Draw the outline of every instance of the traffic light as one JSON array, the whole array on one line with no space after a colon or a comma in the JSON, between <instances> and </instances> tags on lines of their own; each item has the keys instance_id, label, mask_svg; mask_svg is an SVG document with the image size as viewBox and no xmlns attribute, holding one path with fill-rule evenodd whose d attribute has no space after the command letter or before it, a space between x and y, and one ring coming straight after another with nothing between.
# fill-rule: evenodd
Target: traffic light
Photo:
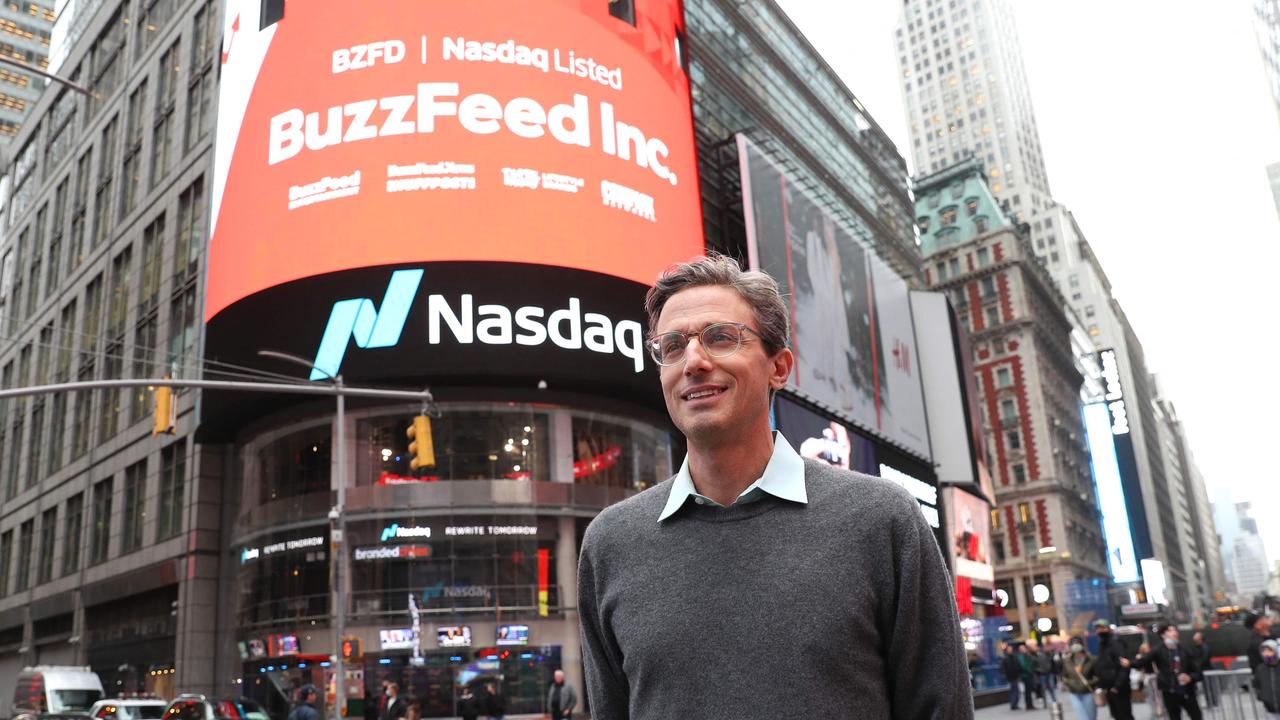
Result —
<instances>
[{"instance_id":1,"label":"traffic light","mask_svg":"<svg viewBox=\"0 0 1280 720\"><path fill-rule=\"evenodd\" d=\"M344 661L360 660L363 656L360 638L354 637L343 637L341 644L341 655Z\"/></svg>"},{"instance_id":2,"label":"traffic light","mask_svg":"<svg viewBox=\"0 0 1280 720\"><path fill-rule=\"evenodd\" d=\"M410 469L415 470L436 465L433 446L430 419L425 415L414 416L413 423L406 431L406 435L410 440L408 450L410 457Z\"/></svg>"},{"instance_id":3,"label":"traffic light","mask_svg":"<svg viewBox=\"0 0 1280 720\"><path fill-rule=\"evenodd\" d=\"M176 409L173 403L173 389L168 386L159 386L154 388L154 418L153 435L166 434L173 434L176 430Z\"/></svg>"}]
</instances>

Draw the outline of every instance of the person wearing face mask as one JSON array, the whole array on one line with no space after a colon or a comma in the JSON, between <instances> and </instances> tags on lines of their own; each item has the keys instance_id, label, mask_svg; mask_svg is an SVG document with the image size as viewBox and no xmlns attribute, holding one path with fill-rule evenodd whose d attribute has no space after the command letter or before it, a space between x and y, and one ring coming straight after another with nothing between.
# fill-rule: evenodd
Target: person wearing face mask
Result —
<instances>
[{"instance_id":1,"label":"person wearing face mask","mask_svg":"<svg viewBox=\"0 0 1280 720\"><path fill-rule=\"evenodd\" d=\"M1074 636L1071 640L1067 656L1062 659L1059 677L1066 695L1079 720L1096 720L1098 707L1094 699L1094 691L1098 688L1095 672L1096 659L1088 653L1082 639Z\"/></svg>"},{"instance_id":2,"label":"person wearing face mask","mask_svg":"<svg viewBox=\"0 0 1280 720\"><path fill-rule=\"evenodd\" d=\"M1094 624L1099 643L1098 655L1095 666L1095 672L1098 678L1097 687L1105 691L1112 718L1116 720L1133 720L1130 679L1130 670L1131 662L1127 657L1123 644L1112 636L1112 627L1107 619L1097 619Z\"/></svg>"},{"instance_id":3,"label":"person wearing face mask","mask_svg":"<svg viewBox=\"0 0 1280 720\"><path fill-rule=\"evenodd\" d=\"M1186 711L1192 720L1202 720L1201 710L1196 699L1196 683L1203 679L1202 671L1196 658L1196 653L1180 646L1178 628L1171 623L1165 623L1157 630L1162 642L1149 653L1140 654L1133 662L1133 666L1139 668L1154 668L1161 697L1170 720L1181 720L1182 709Z\"/></svg>"},{"instance_id":4,"label":"person wearing face mask","mask_svg":"<svg viewBox=\"0 0 1280 720\"><path fill-rule=\"evenodd\" d=\"M1254 685L1259 699L1263 704L1270 720L1280 720L1280 643L1273 639L1269 639L1260 643L1259 652L1261 662L1253 671Z\"/></svg>"}]
</instances>

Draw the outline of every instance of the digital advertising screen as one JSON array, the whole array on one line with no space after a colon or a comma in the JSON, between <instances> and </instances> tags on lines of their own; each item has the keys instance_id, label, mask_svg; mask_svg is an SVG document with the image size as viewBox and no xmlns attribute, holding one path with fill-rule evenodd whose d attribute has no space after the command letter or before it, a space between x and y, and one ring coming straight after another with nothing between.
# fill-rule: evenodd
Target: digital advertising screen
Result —
<instances>
[{"instance_id":1,"label":"digital advertising screen","mask_svg":"<svg viewBox=\"0 0 1280 720\"><path fill-rule=\"evenodd\" d=\"M804 186L801 178L791 177L743 134L737 135L751 267L773 276L790 305L795 370L787 386L855 421L859 426L894 441L923 458L930 457L922 387L907 284L864 245L847 226L836 218Z\"/></svg>"},{"instance_id":2,"label":"digital advertising screen","mask_svg":"<svg viewBox=\"0 0 1280 720\"><path fill-rule=\"evenodd\" d=\"M445 626L438 628L437 632L438 646L443 648L448 647L469 647L472 643L471 630L471 626Z\"/></svg>"},{"instance_id":3,"label":"digital advertising screen","mask_svg":"<svg viewBox=\"0 0 1280 720\"><path fill-rule=\"evenodd\" d=\"M1112 431L1111 416L1105 403L1092 403L1084 406L1083 412L1095 486L1102 517L1109 567L1114 583L1136 582L1141 578L1132 536L1125 494Z\"/></svg>"},{"instance_id":4,"label":"digital advertising screen","mask_svg":"<svg viewBox=\"0 0 1280 720\"><path fill-rule=\"evenodd\" d=\"M991 532L990 525L990 506L988 502L960 488L950 487L942 489L944 501L947 507L946 522L949 545L949 555L954 576L969 579L972 586L991 590L994 585L994 570L990 553Z\"/></svg>"},{"instance_id":5,"label":"digital advertising screen","mask_svg":"<svg viewBox=\"0 0 1280 720\"><path fill-rule=\"evenodd\" d=\"M868 439L851 431L844 425L821 415L783 396L776 396L773 408L775 428L787 439L801 456L818 460L839 468L870 474L877 474L879 465L876 461L874 444Z\"/></svg>"},{"instance_id":6,"label":"digital advertising screen","mask_svg":"<svg viewBox=\"0 0 1280 720\"><path fill-rule=\"evenodd\" d=\"M259 349L284 351L315 362L309 379L409 383L547 386L587 391L613 389L622 398L658 396L642 347L644 293L665 267L704 253L682 6L679 0L636 0L623 15L607 0L436 3L390 0L357 8L344 4L285 2L278 17L258 1L229 0L224 19L205 299L206 361L285 371L285 365L259 358ZM227 410L215 400L205 415Z\"/></svg>"},{"instance_id":7,"label":"digital advertising screen","mask_svg":"<svg viewBox=\"0 0 1280 720\"><path fill-rule=\"evenodd\" d=\"M528 625L518 624L516 625L502 625L497 627L496 634L496 645L528 645L529 628Z\"/></svg>"}]
</instances>

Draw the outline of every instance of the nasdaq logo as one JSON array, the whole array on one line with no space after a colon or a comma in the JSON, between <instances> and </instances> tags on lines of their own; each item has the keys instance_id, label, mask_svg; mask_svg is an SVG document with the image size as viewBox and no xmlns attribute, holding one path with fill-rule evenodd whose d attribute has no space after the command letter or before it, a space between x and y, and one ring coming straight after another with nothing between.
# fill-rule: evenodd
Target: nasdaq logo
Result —
<instances>
[{"instance_id":1,"label":"nasdaq logo","mask_svg":"<svg viewBox=\"0 0 1280 720\"><path fill-rule=\"evenodd\" d=\"M380 308L376 309L370 299L362 298L340 301L334 304L313 365L310 380L334 378L338 373L349 342L353 338L360 349L392 347L398 343L413 300L422 278L423 269L395 271L392 276Z\"/></svg>"},{"instance_id":2,"label":"nasdaq logo","mask_svg":"<svg viewBox=\"0 0 1280 720\"><path fill-rule=\"evenodd\" d=\"M477 304L474 294L464 293L456 305L441 294L430 294L425 301L427 319L426 340L429 345L440 345L449 336L460 345L480 344L506 346L540 346L549 342L559 348L620 355L629 360L634 372L639 374L644 368L641 324L633 320L614 321L606 315L584 311L582 298L569 297L565 307L552 309L531 305L516 308L495 304ZM367 298L344 300L334 304L313 365L310 380L330 379L337 376L352 338L360 349L385 348L397 345L419 288L424 270L398 270L393 273L380 308Z\"/></svg>"},{"instance_id":3,"label":"nasdaq logo","mask_svg":"<svg viewBox=\"0 0 1280 720\"><path fill-rule=\"evenodd\" d=\"M381 534L381 542L387 542L392 539L411 538L431 538L431 528L422 526L406 527L401 526L397 523L394 523L384 528Z\"/></svg>"}]
</instances>

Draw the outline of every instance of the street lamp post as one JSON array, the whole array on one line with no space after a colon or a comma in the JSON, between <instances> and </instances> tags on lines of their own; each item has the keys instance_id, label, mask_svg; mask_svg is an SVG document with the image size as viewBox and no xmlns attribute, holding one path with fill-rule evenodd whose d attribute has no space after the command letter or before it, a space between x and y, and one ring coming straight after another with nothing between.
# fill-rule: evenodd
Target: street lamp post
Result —
<instances>
[{"instance_id":1,"label":"street lamp post","mask_svg":"<svg viewBox=\"0 0 1280 720\"><path fill-rule=\"evenodd\" d=\"M343 567L346 556L344 549L346 524L345 508L346 431L345 420L345 399L342 375L329 375L336 388L336 410L334 440L336 447L335 459L336 503L329 513L331 534L330 555L331 584L333 591L334 631L334 652L332 659L335 681L335 709L339 718L346 717L345 665L343 656L342 639L345 633L347 599L344 586L346 574ZM309 360L287 353L270 350L259 350L258 355L292 362L314 370L318 368Z\"/></svg>"}]
</instances>

